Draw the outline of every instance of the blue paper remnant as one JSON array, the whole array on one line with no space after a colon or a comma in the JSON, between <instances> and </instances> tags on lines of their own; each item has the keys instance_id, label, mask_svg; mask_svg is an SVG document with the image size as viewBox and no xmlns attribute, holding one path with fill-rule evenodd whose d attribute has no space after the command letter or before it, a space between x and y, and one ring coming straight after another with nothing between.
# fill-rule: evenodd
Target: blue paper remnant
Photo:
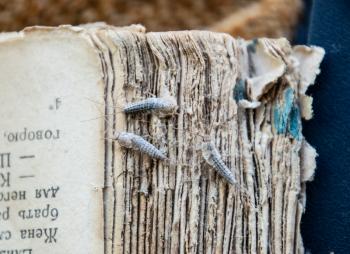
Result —
<instances>
[{"instance_id":1,"label":"blue paper remnant","mask_svg":"<svg viewBox=\"0 0 350 254\"><path fill-rule=\"evenodd\" d=\"M252 40L251 43L250 42L247 46L248 53L249 52L255 53L256 51L256 47L258 43L258 39L256 38Z\"/></svg>"},{"instance_id":2,"label":"blue paper remnant","mask_svg":"<svg viewBox=\"0 0 350 254\"><path fill-rule=\"evenodd\" d=\"M294 104L290 113L289 130L289 132L295 139L300 140L301 134L301 119L300 110L298 106Z\"/></svg>"},{"instance_id":3,"label":"blue paper remnant","mask_svg":"<svg viewBox=\"0 0 350 254\"><path fill-rule=\"evenodd\" d=\"M238 79L234 88L234 97L236 101L237 102L241 100L246 99L246 92L245 83L243 79L238 78Z\"/></svg>"},{"instance_id":4,"label":"blue paper remnant","mask_svg":"<svg viewBox=\"0 0 350 254\"><path fill-rule=\"evenodd\" d=\"M301 126L300 113L299 106L294 103L294 91L292 88L288 87L284 92L283 100L283 104L281 105L277 103L274 108L274 126L278 134L286 134L288 130L288 133L295 139L299 140L301 135Z\"/></svg>"}]
</instances>

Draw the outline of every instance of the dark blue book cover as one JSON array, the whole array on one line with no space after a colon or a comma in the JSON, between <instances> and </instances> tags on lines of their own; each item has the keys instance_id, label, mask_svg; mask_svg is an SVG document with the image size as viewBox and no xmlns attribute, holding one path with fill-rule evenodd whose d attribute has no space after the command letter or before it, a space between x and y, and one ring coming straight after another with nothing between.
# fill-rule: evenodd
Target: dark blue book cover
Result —
<instances>
[{"instance_id":1,"label":"dark blue book cover","mask_svg":"<svg viewBox=\"0 0 350 254\"><path fill-rule=\"evenodd\" d=\"M343 254L350 253L350 48L350 1L342 0L329 1L319 0L311 2L309 8L308 26L304 26L301 31L307 34L306 40L307 44L320 46L325 49L326 55L321 67L321 73L315 85L309 89L309 93L314 97L314 118L310 121L304 123L304 134L309 142L316 148L319 155L317 159L317 168L314 181L307 185L307 203L306 212L302 221L302 231L305 247L312 253L339 253Z\"/></svg>"}]
</instances>

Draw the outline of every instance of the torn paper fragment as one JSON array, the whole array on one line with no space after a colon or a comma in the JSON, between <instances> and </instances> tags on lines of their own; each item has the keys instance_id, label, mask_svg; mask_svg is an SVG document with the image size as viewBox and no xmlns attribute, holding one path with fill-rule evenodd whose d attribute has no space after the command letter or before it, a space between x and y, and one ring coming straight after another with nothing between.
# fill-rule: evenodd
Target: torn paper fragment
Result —
<instances>
[{"instance_id":1,"label":"torn paper fragment","mask_svg":"<svg viewBox=\"0 0 350 254\"><path fill-rule=\"evenodd\" d=\"M314 84L316 77L320 72L320 64L324 56L325 52L323 48L313 46L309 47L305 46L299 46L301 45L293 47L293 54L298 60L299 66L298 64L297 70L300 76L300 88L299 92L304 95L309 85Z\"/></svg>"}]
</instances>

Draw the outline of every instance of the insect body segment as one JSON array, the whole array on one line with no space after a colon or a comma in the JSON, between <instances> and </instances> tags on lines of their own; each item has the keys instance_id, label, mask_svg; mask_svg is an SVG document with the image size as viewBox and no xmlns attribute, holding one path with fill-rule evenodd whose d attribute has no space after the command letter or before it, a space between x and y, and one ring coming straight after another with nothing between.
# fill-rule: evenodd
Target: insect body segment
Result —
<instances>
[{"instance_id":1,"label":"insect body segment","mask_svg":"<svg viewBox=\"0 0 350 254\"><path fill-rule=\"evenodd\" d=\"M205 142L202 149L202 153L203 157L207 163L211 166L223 177L231 184L234 185L236 182L235 178L233 174L230 169L226 166L221 157L218 151L212 142Z\"/></svg>"},{"instance_id":2,"label":"insect body segment","mask_svg":"<svg viewBox=\"0 0 350 254\"><path fill-rule=\"evenodd\" d=\"M156 111L165 115L174 114L177 108L177 104L175 98L168 96L169 97L159 98L150 98L140 101L132 103L124 107L124 113L129 114L133 114L142 112L143 113L149 111Z\"/></svg>"},{"instance_id":3,"label":"insect body segment","mask_svg":"<svg viewBox=\"0 0 350 254\"><path fill-rule=\"evenodd\" d=\"M116 139L119 143L122 146L126 148L132 149L146 154L152 158L162 160L166 160L167 158L164 154L153 145L140 136L136 135L132 133L125 132L121 132L116 134Z\"/></svg>"}]
</instances>

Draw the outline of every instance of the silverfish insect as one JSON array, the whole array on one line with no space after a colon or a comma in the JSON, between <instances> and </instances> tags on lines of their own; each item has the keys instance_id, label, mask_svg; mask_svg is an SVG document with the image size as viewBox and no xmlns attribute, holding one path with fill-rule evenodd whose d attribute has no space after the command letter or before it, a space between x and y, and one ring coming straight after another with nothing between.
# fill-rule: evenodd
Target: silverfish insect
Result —
<instances>
[{"instance_id":1,"label":"silverfish insect","mask_svg":"<svg viewBox=\"0 0 350 254\"><path fill-rule=\"evenodd\" d=\"M166 160L167 158L164 154L153 145L147 141L142 137L128 132L120 132L115 135L115 138L119 143L123 147L138 151L146 154L152 158L162 160Z\"/></svg>"},{"instance_id":2,"label":"silverfish insect","mask_svg":"<svg viewBox=\"0 0 350 254\"><path fill-rule=\"evenodd\" d=\"M236 184L236 181L234 176L230 169L227 167L223 161L219 152L215 147L213 143L209 141L210 142L204 142L203 146L202 147L202 155L206 162L211 166L224 178L232 185Z\"/></svg>"},{"instance_id":3,"label":"silverfish insect","mask_svg":"<svg viewBox=\"0 0 350 254\"><path fill-rule=\"evenodd\" d=\"M156 98L147 98L147 99L132 103L129 104L124 107L123 112L127 114L144 113L148 111L157 112L158 112L164 115L170 115L175 113L177 109L177 104L176 99L170 96L166 96L168 97Z\"/></svg>"}]
</instances>

